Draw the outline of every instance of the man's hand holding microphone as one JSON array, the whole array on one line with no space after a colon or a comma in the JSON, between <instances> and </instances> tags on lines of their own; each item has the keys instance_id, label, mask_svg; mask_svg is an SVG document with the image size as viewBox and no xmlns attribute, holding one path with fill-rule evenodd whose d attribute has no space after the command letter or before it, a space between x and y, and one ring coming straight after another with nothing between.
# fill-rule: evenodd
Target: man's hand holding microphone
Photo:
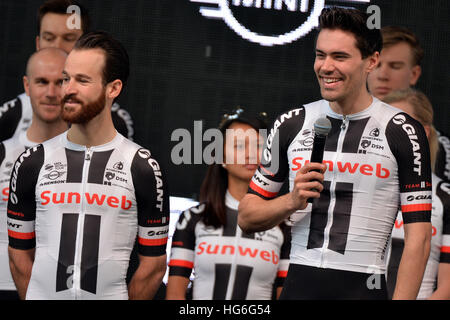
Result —
<instances>
[{"instance_id":1,"label":"man's hand holding microphone","mask_svg":"<svg viewBox=\"0 0 450 320\"><path fill-rule=\"evenodd\" d=\"M308 203L312 203L315 198L319 198L323 188L324 174L327 168L325 164L322 164L326 139L328 134L331 130L331 122L325 117L320 117L314 124L314 142L310 162L302 166L299 170L294 180L293 190L290 193L290 206L299 210L305 209Z\"/></svg>"}]
</instances>

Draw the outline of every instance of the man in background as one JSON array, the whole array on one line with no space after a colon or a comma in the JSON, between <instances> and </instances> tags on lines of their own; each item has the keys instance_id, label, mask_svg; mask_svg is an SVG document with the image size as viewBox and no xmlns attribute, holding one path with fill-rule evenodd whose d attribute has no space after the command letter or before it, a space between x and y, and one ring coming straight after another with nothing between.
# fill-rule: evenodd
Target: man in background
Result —
<instances>
[{"instance_id":1,"label":"man in background","mask_svg":"<svg viewBox=\"0 0 450 320\"><path fill-rule=\"evenodd\" d=\"M421 66L424 55L424 51L420 44L416 35L410 30L406 28L398 26L386 26L381 29L383 41L383 48L380 54L380 61L378 66L368 75L368 87L370 92L381 101L391 92L397 90L403 90L415 86L419 79L422 72ZM434 173L440 178L449 181L450 179L450 139L445 135L438 132L439 149L436 158Z\"/></svg>"},{"instance_id":2,"label":"man in background","mask_svg":"<svg viewBox=\"0 0 450 320\"><path fill-rule=\"evenodd\" d=\"M89 30L90 20L87 10L75 0L47 0L39 9L37 15L37 23L36 50L50 47L59 48L69 53L78 39ZM26 130L30 126L32 115L32 110L29 98L24 92L14 99L3 104L0 108L0 142L17 135ZM128 139L133 140L134 131L132 118L126 110L120 108L119 104L115 103L111 110L114 124L117 130ZM75 8L79 11L71 11ZM79 21L79 27L75 22Z\"/></svg>"},{"instance_id":3,"label":"man in background","mask_svg":"<svg viewBox=\"0 0 450 320\"><path fill-rule=\"evenodd\" d=\"M62 73L67 55L63 50L55 48L47 48L36 52L29 58L23 82L26 93L30 100L32 108L32 122L29 128L14 137L0 143L0 188L1 192L0 205L0 300L11 299L19 299L10 271L8 253L7 212L6 208L9 194L9 182L14 163L21 153L29 148L52 138L67 130L68 125L61 117L61 105L62 95L61 91ZM50 175L57 174L56 167L46 172ZM19 228L19 225L11 227Z\"/></svg>"}]
</instances>

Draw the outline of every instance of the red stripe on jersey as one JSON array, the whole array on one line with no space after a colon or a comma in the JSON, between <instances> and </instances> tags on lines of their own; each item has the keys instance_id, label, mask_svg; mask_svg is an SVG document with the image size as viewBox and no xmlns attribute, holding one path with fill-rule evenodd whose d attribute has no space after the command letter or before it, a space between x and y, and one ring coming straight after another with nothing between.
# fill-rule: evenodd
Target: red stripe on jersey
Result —
<instances>
[{"instance_id":1,"label":"red stripe on jersey","mask_svg":"<svg viewBox=\"0 0 450 320\"><path fill-rule=\"evenodd\" d=\"M441 252L444 253L450 253L450 246L442 246L441 248Z\"/></svg>"},{"instance_id":2,"label":"red stripe on jersey","mask_svg":"<svg viewBox=\"0 0 450 320\"><path fill-rule=\"evenodd\" d=\"M194 266L193 262L184 260L179 260L173 259L172 261L171 259L168 265L171 267L184 267L192 269Z\"/></svg>"},{"instance_id":3,"label":"red stripe on jersey","mask_svg":"<svg viewBox=\"0 0 450 320\"><path fill-rule=\"evenodd\" d=\"M157 246L164 245L167 243L168 239L168 237L159 239L148 239L140 238L139 236L138 240L139 244L146 246Z\"/></svg>"},{"instance_id":4,"label":"red stripe on jersey","mask_svg":"<svg viewBox=\"0 0 450 320\"><path fill-rule=\"evenodd\" d=\"M278 194L276 193L267 191L263 189L257 185L252 181L250 183L250 188L254 190L256 192L267 198L272 198L276 196Z\"/></svg>"},{"instance_id":5,"label":"red stripe on jersey","mask_svg":"<svg viewBox=\"0 0 450 320\"><path fill-rule=\"evenodd\" d=\"M401 208L402 212L409 212L426 211L431 211L432 209L432 204L412 204L410 205L402 205Z\"/></svg>"},{"instance_id":6,"label":"red stripe on jersey","mask_svg":"<svg viewBox=\"0 0 450 320\"><path fill-rule=\"evenodd\" d=\"M22 233L14 231L8 230L8 236L12 237L13 238L19 239L26 240L34 239L35 237L35 232L27 233Z\"/></svg>"},{"instance_id":7,"label":"red stripe on jersey","mask_svg":"<svg viewBox=\"0 0 450 320\"><path fill-rule=\"evenodd\" d=\"M288 272L284 270L285 271L281 270L283 271L278 271L277 273L277 277L282 278L286 278L287 276L287 274Z\"/></svg>"}]
</instances>

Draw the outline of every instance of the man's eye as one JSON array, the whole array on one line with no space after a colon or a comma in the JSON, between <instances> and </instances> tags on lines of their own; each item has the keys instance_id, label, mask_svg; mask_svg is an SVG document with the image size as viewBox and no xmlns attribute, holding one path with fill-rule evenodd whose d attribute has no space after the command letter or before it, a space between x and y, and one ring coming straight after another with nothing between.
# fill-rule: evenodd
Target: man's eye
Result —
<instances>
[{"instance_id":1,"label":"man's eye","mask_svg":"<svg viewBox=\"0 0 450 320\"><path fill-rule=\"evenodd\" d=\"M73 42L77 40L75 36L67 36L69 37L65 37L64 40L68 42Z\"/></svg>"}]
</instances>

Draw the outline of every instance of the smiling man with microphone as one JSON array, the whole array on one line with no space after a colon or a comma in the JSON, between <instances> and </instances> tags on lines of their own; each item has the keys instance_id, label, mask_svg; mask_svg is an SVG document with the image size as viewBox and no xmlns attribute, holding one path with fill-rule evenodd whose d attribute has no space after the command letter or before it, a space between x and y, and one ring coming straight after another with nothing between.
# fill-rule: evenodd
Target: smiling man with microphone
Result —
<instances>
[{"instance_id":1,"label":"smiling man with microphone","mask_svg":"<svg viewBox=\"0 0 450 320\"><path fill-rule=\"evenodd\" d=\"M386 249L399 206L401 206L405 225L406 241L393 299L416 299L430 249L431 184L430 152L424 129L420 124L405 113L371 96L366 87L367 76L378 64L382 43L380 30L368 29L366 23L368 16L356 9L324 8L319 19L319 32L316 43L316 56L314 67L323 100L310 103L281 115L275 122L267 141L262 164L255 174L247 194L239 204L239 226L246 232L264 231L287 219L293 222L290 264L281 299L387 299L385 275L386 269ZM285 177L289 177L290 193L277 197Z\"/></svg>"}]
</instances>

